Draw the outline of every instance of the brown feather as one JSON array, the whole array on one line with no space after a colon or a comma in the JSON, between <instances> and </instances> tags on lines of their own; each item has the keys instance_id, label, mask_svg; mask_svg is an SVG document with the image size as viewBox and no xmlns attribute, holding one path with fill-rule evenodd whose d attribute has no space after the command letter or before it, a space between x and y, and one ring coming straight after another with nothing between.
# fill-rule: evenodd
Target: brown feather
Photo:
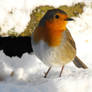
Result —
<instances>
[{"instance_id":1,"label":"brown feather","mask_svg":"<svg viewBox=\"0 0 92 92\"><path fill-rule=\"evenodd\" d=\"M88 67L76 56L73 61L73 62L75 65L76 66L79 68L82 68L87 69Z\"/></svg>"},{"instance_id":2,"label":"brown feather","mask_svg":"<svg viewBox=\"0 0 92 92\"><path fill-rule=\"evenodd\" d=\"M88 68L76 55L73 61L73 62L75 65L76 66L79 68L84 68L84 69ZM67 39L72 46L75 50L76 52L76 48L75 43L69 31L68 32L68 28L65 32L66 32L67 38Z\"/></svg>"},{"instance_id":3,"label":"brown feather","mask_svg":"<svg viewBox=\"0 0 92 92\"><path fill-rule=\"evenodd\" d=\"M75 50L76 50L75 42L74 41L69 31L68 32L68 28L65 32L66 32L67 39L71 45L72 45Z\"/></svg>"}]
</instances>

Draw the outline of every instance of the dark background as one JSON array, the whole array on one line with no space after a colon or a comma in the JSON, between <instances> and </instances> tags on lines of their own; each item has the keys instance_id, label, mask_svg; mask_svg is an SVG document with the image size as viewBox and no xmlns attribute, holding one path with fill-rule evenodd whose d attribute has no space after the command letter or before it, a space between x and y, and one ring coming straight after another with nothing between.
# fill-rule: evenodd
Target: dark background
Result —
<instances>
[{"instance_id":1,"label":"dark background","mask_svg":"<svg viewBox=\"0 0 92 92\"><path fill-rule=\"evenodd\" d=\"M10 37L0 37L0 50L3 50L6 55L12 57L12 56L16 56L20 57L26 52L30 53L33 52L31 44L31 37L14 37L8 36Z\"/></svg>"}]
</instances>

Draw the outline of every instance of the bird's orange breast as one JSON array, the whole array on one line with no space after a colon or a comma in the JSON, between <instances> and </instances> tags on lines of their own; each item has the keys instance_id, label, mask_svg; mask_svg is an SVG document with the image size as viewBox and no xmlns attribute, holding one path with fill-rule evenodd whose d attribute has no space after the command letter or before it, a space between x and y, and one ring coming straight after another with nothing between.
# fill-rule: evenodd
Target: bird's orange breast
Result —
<instances>
[{"instance_id":1,"label":"bird's orange breast","mask_svg":"<svg viewBox=\"0 0 92 92\"><path fill-rule=\"evenodd\" d=\"M52 47L60 45L62 37L62 32L58 31L57 33L57 30L51 30L45 29L46 31L45 30L43 40L50 46L54 46Z\"/></svg>"},{"instance_id":2,"label":"bird's orange breast","mask_svg":"<svg viewBox=\"0 0 92 92\"><path fill-rule=\"evenodd\" d=\"M53 46L54 47L60 45L62 37L62 32L58 31L58 32L53 30L49 30L41 28L39 28L35 30L34 35L34 39L35 43L37 43L41 40L42 40L48 44L48 46ZM53 31L54 31L54 32L53 33Z\"/></svg>"},{"instance_id":3,"label":"bird's orange breast","mask_svg":"<svg viewBox=\"0 0 92 92\"><path fill-rule=\"evenodd\" d=\"M46 22L51 24L46 24L50 26L46 27L48 26L41 27L37 27L37 28L34 32L34 40L37 44L40 40L42 40L48 44L48 46L53 46L51 47L59 46L61 43L62 37L62 33L65 29L63 26L62 29L59 28L60 24L58 27L58 23L56 24L52 24L49 22Z\"/></svg>"}]
</instances>

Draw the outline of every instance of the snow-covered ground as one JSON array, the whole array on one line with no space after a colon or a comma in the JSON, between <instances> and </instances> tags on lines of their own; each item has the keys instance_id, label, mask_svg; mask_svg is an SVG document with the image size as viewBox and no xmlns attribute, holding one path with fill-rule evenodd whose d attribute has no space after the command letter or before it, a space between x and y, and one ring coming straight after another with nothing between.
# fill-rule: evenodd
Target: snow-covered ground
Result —
<instances>
[{"instance_id":1,"label":"snow-covered ground","mask_svg":"<svg viewBox=\"0 0 92 92\"><path fill-rule=\"evenodd\" d=\"M67 26L71 33L76 43L77 49L77 55L88 67L89 68L85 70L76 68L73 64L72 62L66 65L61 78L58 77L60 71L60 67L54 67L50 72L47 78L43 78L44 72L47 71L48 67L47 67L33 54L29 54L25 53L21 58L15 57L10 58L3 53L3 51L0 51L0 92L92 92L92 59L91 61L92 55L92 11L92 7L90 7L90 0L85 0L86 4L87 4L84 9L84 13L80 15L76 18L73 18L76 20L73 22L69 22ZM52 5L56 7L57 7L60 5L71 5L78 2L82 1L84 0L69 0L71 1L63 0L53 0L33 0L35 1L29 0L0 0L0 27L2 27L3 32L7 32L10 28L15 27L16 31L20 33L21 33L27 24L29 20L29 15L32 10L33 9L37 6L42 5ZM8 13L12 10L12 9L14 10L14 14L12 15Z\"/></svg>"}]
</instances>

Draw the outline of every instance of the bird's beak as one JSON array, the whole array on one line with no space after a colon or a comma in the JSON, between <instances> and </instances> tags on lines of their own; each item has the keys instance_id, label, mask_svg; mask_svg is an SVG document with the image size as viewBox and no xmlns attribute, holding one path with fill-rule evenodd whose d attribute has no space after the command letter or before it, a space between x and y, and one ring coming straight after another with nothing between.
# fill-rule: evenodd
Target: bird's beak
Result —
<instances>
[{"instance_id":1,"label":"bird's beak","mask_svg":"<svg viewBox=\"0 0 92 92\"><path fill-rule=\"evenodd\" d=\"M70 18L66 18L65 21L74 21L74 19Z\"/></svg>"}]
</instances>

